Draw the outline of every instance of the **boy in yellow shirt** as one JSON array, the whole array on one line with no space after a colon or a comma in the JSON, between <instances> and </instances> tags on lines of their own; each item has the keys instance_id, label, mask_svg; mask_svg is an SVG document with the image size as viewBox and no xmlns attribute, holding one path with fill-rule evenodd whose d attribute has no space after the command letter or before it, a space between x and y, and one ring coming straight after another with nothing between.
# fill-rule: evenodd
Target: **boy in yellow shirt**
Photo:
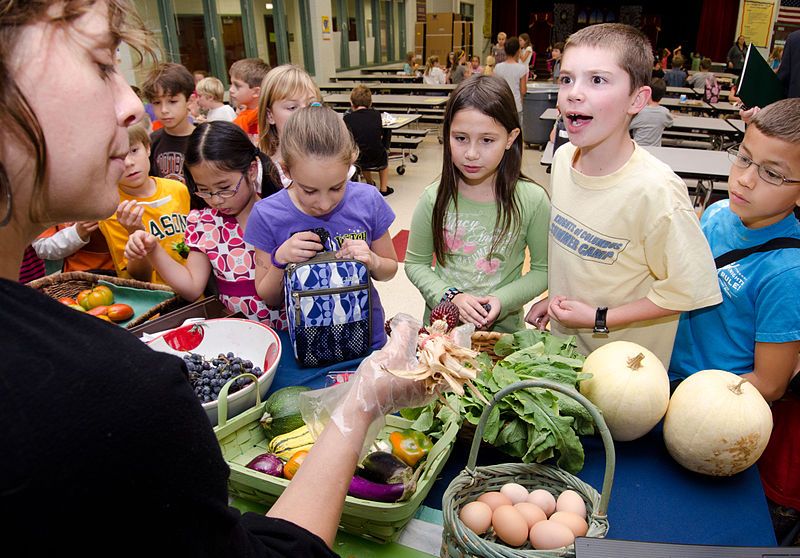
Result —
<instances>
[{"instance_id":1,"label":"boy in yellow shirt","mask_svg":"<svg viewBox=\"0 0 800 558\"><path fill-rule=\"evenodd\" d=\"M158 238L163 248L178 262L183 263L188 251L183 243L187 215L190 209L190 195L186 186L179 181L150 176L150 139L145 129L139 125L128 127L130 149L125 161L125 170L118 184L121 202L115 215L99 222L100 229L107 242L118 276L165 284L146 259L128 261L124 256L124 249L130 234L137 230L146 230Z\"/></svg>"}]
</instances>

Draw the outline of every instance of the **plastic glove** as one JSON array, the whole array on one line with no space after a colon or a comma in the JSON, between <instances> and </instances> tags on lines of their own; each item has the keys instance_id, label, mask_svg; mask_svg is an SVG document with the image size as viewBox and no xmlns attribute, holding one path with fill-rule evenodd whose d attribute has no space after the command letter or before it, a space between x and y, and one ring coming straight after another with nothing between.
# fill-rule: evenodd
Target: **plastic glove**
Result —
<instances>
[{"instance_id":1,"label":"plastic glove","mask_svg":"<svg viewBox=\"0 0 800 558\"><path fill-rule=\"evenodd\" d=\"M418 363L416 357L418 333L422 323L409 316L401 314L391 320L392 333L386 345L363 360L354 376L346 383L302 394L300 398L301 415L316 439L331 419L346 439L351 431L357 413L366 414L372 419L365 440L353 440L353 449L361 458L367 453L370 446L385 422L385 415L406 407L418 407L428 404L436 395L427 393L423 382L395 376L386 370L410 370L416 368Z\"/></svg>"}]
</instances>

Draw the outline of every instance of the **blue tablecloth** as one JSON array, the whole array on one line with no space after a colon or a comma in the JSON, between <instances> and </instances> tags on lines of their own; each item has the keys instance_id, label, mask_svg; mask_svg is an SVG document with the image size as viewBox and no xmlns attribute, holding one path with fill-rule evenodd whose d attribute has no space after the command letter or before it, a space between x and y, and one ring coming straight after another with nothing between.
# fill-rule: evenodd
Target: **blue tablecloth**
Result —
<instances>
[{"instance_id":1,"label":"blue tablecloth","mask_svg":"<svg viewBox=\"0 0 800 558\"><path fill-rule=\"evenodd\" d=\"M716 478L690 472L676 463L666 451L660 425L646 436L636 441L616 444L616 469L608 513L610 527L609 538L645 541L744 546L775 546L776 542L758 472L755 466L731 478ZM279 332L283 353L270 392L289 385L304 385L314 389L324 387L327 374L333 371L356 370L360 359L322 368L300 368L296 363L287 332ZM442 474L423 503L427 506L441 510L443 492L455 476L465 467L469 451L467 444L459 440ZM600 491L605 467L605 454L600 437L583 438L586 455L584 470L577 476ZM484 449L478 454L478 466L509 462L510 458L492 449Z\"/></svg>"}]
</instances>

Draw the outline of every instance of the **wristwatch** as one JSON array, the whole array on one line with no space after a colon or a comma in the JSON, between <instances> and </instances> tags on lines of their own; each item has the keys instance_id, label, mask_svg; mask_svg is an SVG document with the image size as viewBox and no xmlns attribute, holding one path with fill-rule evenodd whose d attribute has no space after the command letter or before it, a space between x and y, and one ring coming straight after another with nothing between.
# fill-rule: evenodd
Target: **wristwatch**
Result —
<instances>
[{"instance_id":1,"label":"wristwatch","mask_svg":"<svg viewBox=\"0 0 800 558\"><path fill-rule=\"evenodd\" d=\"M606 307L598 307L596 312L595 323L593 330L593 333L600 334L608 334L609 330L606 324L606 319L608 308Z\"/></svg>"},{"instance_id":2,"label":"wristwatch","mask_svg":"<svg viewBox=\"0 0 800 558\"><path fill-rule=\"evenodd\" d=\"M455 297L459 294L462 294L462 291L454 287L449 287L445 292L441 299L441 302L452 302Z\"/></svg>"}]
</instances>

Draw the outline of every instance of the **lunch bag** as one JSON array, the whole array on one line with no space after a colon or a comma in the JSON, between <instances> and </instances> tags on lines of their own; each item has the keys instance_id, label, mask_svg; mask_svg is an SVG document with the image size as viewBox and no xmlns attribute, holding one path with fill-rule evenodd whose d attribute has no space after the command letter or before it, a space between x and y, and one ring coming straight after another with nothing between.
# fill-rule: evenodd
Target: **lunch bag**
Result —
<instances>
[{"instance_id":1,"label":"lunch bag","mask_svg":"<svg viewBox=\"0 0 800 558\"><path fill-rule=\"evenodd\" d=\"M704 91L704 102L711 104L719 102L721 87L716 79L713 75L706 78L705 82Z\"/></svg>"},{"instance_id":2,"label":"lunch bag","mask_svg":"<svg viewBox=\"0 0 800 558\"><path fill-rule=\"evenodd\" d=\"M324 364L345 361L363 356L370 350L372 335L371 297L371 280L369 270L365 264L357 260L336 258L335 253L338 249L337 243L326 234L322 239L327 251L320 253L305 262L287 265L284 277L285 300L290 335L296 359L301 366L316 367Z\"/></svg>"}]
</instances>

